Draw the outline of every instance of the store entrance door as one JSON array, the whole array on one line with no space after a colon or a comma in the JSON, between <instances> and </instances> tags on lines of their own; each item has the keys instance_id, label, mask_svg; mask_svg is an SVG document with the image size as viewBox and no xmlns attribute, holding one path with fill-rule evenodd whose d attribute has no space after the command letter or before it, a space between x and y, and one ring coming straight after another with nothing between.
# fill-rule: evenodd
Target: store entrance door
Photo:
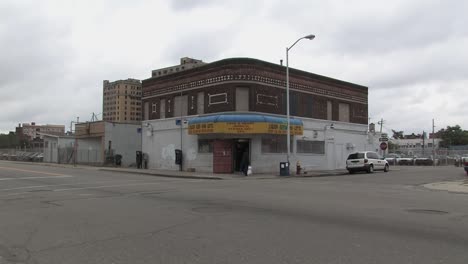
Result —
<instances>
[{"instance_id":1,"label":"store entrance door","mask_svg":"<svg viewBox=\"0 0 468 264\"><path fill-rule=\"evenodd\" d=\"M214 140L213 145L213 173L232 173L233 165L232 159L233 147L233 140Z\"/></svg>"},{"instance_id":2,"label":"store entrance door","mask_svg":"<svg viewBox=\"0 0 468 264\"><path fill-rule=\"evenodd\" d=\"M241 164L244 153L246 153L248 162L250 165L250 140L248 139L238 139L234 140L234 158L233 156L234 171L239 172L241 171Z\"/></svg>"}]
</instances>

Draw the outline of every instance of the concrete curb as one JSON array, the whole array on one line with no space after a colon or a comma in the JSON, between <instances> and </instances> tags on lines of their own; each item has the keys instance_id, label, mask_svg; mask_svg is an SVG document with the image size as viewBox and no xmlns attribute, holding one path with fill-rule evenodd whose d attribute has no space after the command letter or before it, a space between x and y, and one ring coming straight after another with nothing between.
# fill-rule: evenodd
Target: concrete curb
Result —
<instances>
[{"instance_id":1,"label":"concrete curb","mask_svg":"<svg viewBox=\"0 0 468 264\"><path fill-rule=\"evenodd\" d=\"M118 170L102 168L97 169L100 171L114 172L121 173L131 173L145 175L160 177L172 178L193 179L197 179L218 180L224 180L224 178L213 176L206 176L186 175L176 175L160 173L155 173L142 171L138 171Z\"/></svg>"},{"instance_id":2,"label":"concrete curb","mask_svg":"<svg viewBox=\"0 0 468 264\"><path fill-rule=\"evenodd\" d=\"M445 191L453 193L464 194L468 194L468 185L466 181L467 180L461 180L457 181L452 181L438 182L425 184L421 185L423 187L430 190Z\"/></svg>"}]
</instances>

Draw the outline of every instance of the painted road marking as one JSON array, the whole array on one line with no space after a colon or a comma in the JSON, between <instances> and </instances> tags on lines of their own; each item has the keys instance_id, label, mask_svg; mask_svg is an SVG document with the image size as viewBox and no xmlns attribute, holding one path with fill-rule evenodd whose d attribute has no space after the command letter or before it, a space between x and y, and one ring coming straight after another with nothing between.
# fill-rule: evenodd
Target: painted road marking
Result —
<instances>
[{"instance_id":1,"label":"painted road marking","mask_svg":"<svg viewBox=\"0 0 468 264\"><path fill-rule=\"evenodd\" d=\"M46 176L40 177L42 176L34 177L28 177L10 178L0 178L0 181L15 180L20 180L37 179L54 178L70 178L74 176L67 175L63 175L61 176Z\"/></svg>"},{"instance_id":2,"label":"painted road marking","mask_svg":"<svg viewBox=\"0 0 468 264\"><path fill-rule=\"evenodd\" d=\"M41 188L48 187L62 186L73 185L83 185L90 184L88 185L94 184L107 183L112 182L116 182L114 181L99 181L97 182L89 182L73 183L57 184L47 185L43 185L29 186L19 187L4 189L0 189L0 191L9 191L27 189ZM124 182L128 183L135 182L139 182L142 180L131 180L129 181L121 181Z\"/></svg>"},{"instance_id":3,"label":"painted road marking","mask_svg":"<svg viewBox=\"0 0 468 264\"><path fill-rule=\"evenodd\" d=\"M157 185L162 183L148 182L147 182L145 183L126 184L116 185L98 186L92 187L88 187L72 188L62 189L58 189L52 190L55 192L70 191L77 190L96 189L104 188L121 187L131 186L146 185Z\"/></svg>"},{"instance_id":4,"label":"painted road marking","mask_svg":"<svg viewBox=\"0 0 468 264\"><path fill-rule=\"evenodd\" d=\"M26 172L34 173L47 175L58 176L64 176L64 174L51 173L47 172L43 172L28 170L14 168L6 167L0 167L0 169L13 170L17 171Z\"/></svg>"}]
</instances>

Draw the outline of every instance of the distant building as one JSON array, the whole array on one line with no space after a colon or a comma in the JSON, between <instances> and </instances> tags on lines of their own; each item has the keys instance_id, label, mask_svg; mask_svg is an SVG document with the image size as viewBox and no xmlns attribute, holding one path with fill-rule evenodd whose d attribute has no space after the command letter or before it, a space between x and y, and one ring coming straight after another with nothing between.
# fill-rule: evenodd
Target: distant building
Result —
<instances>
[{"instance_id":1,"label":"distant building","mask_svg":"<svg viewBox=\"0 0 468 264\"><path fill-rule=\"evenodd\" d=\"M65 125L53 125L49 124L43 125L38 125L34 122L30 123L32 124L27 123L19 124L16 128L16 133L18 137L19 140L24 140L31 141L35 139L42 139L42 135L40 134L47 134L61 136L61 135L65 135Z\"/></svg>"},{"instance_id":2,"label":"distant building","mask_svg":"<svg viewBox=\"0 0 468 264\"><path fill-rule=\"evenodd\" d=\"M106 121L121 123L139 123L141 120L141 98L142 94L141 89L141 81L134 79L128 79L126 80L120 80L112 82L105 80L103 82L103 120Z\"/></svg>"},{"instance_id":3,"label":"distant building","mask_svg":"<svg viewBox=\"0 0 468 264\"><path fill-rule=\"evenodd\" d=\"M177 65L169 67L158 69L152 71L152 78L155 78L179 72L205 65L206 63L201 60L199 60L187 57L184 57L180 59L180 65Z\"/></svg>"},{"instance_id":4,"label":"distant building","mask_svg":"<svg viewBox=\"0 0 468 264\"><path fill-rule=\"evenodd\" d=\"M132 124L114 123L102 121L97 122L89 122L76 124L75 136L76 140L74 147L74 157L72 160L68 159L67 162L75 162L79 164L101 165L108 164L113 164L115 156L118 155L122 156L121 165L126 167L131 166L135 166L136 160L136 151L141 151L141 125L137 124ZM68 157L72 154L67 154Z\"/></svg>"},{"instance_id":5,"label":"distant building","mask_svg":"<svg viewBox=\"0 0 468 264\"><path fill-rule=\"evenodd\" d=\"M393 151L399 152L408 155L413 156L411 155L420 156L427 156L431 154L432 150L439 150L439 145L442 140L441 138L437 138L431 139L425 138L419 137L421 138L416 138L394 139L389 140L395 145L395 149Z\"/></svg>"}]
</instances>

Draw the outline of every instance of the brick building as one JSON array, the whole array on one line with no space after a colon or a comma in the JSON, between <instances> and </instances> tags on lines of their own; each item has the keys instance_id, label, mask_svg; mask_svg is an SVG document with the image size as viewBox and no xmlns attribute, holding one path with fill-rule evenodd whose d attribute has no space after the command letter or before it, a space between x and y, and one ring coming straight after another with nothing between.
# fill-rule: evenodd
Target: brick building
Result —
<instances>
[{"instance_id":1,"label":"brick building","mask_svg":"<svg viewBox=\"0 0 468 264\"><path fill-rule=\"evenodd\" d=\"M285 66L248 58L232 58L218 61L169 75L143 80L143 118L147 133L143 138L143 151L149 154L149 165L154 168L175 169L179 168L174 164L175 149L182 149L183 154L184 169L219 172L232 172L238 170L240 157L243 151L248 151L250 162L256 172L277 172L279 162L285 161L286 143L286 93ZM368 88L363 86L295 69L290 69L290 98L292 162L300 161L307 166L314 166L318 169L333 169L343 167L347 153L354 150L374 149L367 133L368 111Z\"/></svg>"},{"instance_id":2,"label":"brick building","mask_svg":"<svg viewBox=\"0 0 468 264\"><path fill-rule=\"evenodd\" d=\"M19 140L26 140L30 141L34 139L42 139L42 134L48 134L60 136L65 135L65 126L63 125L54 125L50 124L42 125L38 125L34 122L30 123L25 123L19 124L16 128L16 133L18 137Z\"/></svg>"},{"instance_id":3,"label":"brick building","mask_svg":"<svg viewBox=\"0 0 468 264\"><path fill-rule=\"evenodd\" d=\"M141 81L134 79L128 79L126 80L120 80L112 82L105 80L103 82L103 120L118 123L140 123L141 119Z\"/></svg>"}]
</instances>

